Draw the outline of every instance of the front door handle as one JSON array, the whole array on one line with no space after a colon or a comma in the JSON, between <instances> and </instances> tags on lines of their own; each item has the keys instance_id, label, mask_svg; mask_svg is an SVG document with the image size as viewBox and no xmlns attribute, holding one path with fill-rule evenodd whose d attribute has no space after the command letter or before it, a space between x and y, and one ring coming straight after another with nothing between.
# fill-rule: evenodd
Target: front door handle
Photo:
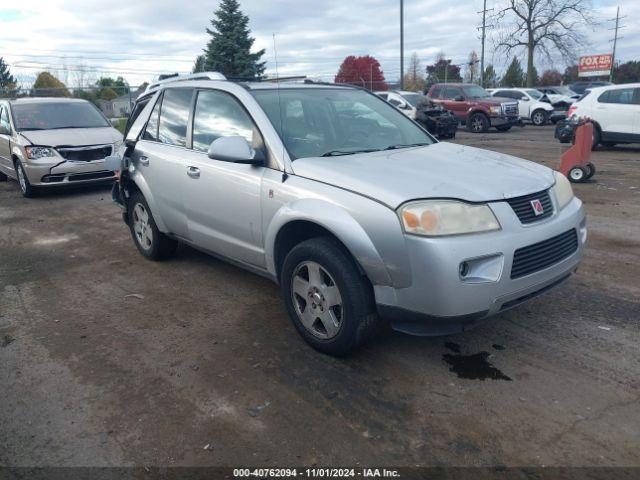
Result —
<instances>
[{"instance_id":1,"label":"front door handle","mask_svg":"<svg viewBox=\"0 0 640 480\"><path fill-rule=\"evenodd\" d=\"M139 159L140 163L145 166L147 166L149 165L149 161L148 157L144 156L140 156Z\"/></svg>"},{"instance_id":2,"label":"front door handle","mask_svg":"<svg viewBox=\"0 0 640 480\"><path fill-rule=\"evenodd\" d=\"M200 177L200 170L199 168L190 166L188 169L187 173L189 177L196 179Z\"/></svg>"}]
</instances>

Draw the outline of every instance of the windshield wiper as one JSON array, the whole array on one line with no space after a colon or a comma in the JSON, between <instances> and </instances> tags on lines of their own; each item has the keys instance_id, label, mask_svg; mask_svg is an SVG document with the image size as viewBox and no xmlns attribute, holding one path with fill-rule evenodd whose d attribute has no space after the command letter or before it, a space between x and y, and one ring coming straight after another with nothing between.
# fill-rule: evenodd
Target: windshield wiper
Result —
<instances>
[{"instance_id":1,"label":"windshield wiper","mask_svg":"<svg viewBox=\"0 0 640 480\"><path fill-rule=\"evenodd\" d=\"M385 150L392 150L396 149L407 148L432 145L429 143L424 142L424 143L405 144L401 144L391 145L385 148Z\"/></svg>"},{"instance_id":2,"label":"windshield wiper","mask_svg":"<svg viewBox=\"0 0 640 480\"><path fill-rule=\"evenodd\" d=\"M348 155L362 153L367 153L381 151L378 149L363 149L359 150L346 151L340 150L332 150L325 153L320 156L322 157L328 157L335 156Z\"/></svg>"},{"instance_id":3,"label":"windshield wiper","mask_svg":"<svg viewBox=\"0 0 640 480\"><path fill-rule=\"evenodd\" d=\"M102 128L100 127L81 126L63 126L59 127L54 127L50 128L50 130L63 129L75 129L94 128Z\"/></svg>"},{"instance_id":4,"label":"windshield wiper","mask_svg":"<svg viewBox=\"0 0 640 480\"><path fill-rule=\"evenodd\" d=\"M26 131L34 131L45 130L47 129L36 127L27 127L29 128L24 128L18 129L19 132Z\"/></svg>"}]
</instances>

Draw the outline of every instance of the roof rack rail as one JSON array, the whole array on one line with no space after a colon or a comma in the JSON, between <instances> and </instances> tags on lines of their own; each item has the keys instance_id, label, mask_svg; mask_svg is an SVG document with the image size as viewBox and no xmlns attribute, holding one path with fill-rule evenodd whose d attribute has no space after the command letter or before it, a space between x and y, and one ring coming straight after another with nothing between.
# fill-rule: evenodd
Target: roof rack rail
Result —
<instances>
[{"instance_id":1,"label":"roof rack rail","mask_svg":"<svg viewBox=\"0 0 640 480\"><path fill-rule=\"evenodd\" d=\"M146 87L145 93L155 90L161 86L171 83L183 81L194 80L226 80L226 77L222 74L218 72L200 72L184 75L173 75L169 77L150 84Z\"/></svg>"}]
</instances>

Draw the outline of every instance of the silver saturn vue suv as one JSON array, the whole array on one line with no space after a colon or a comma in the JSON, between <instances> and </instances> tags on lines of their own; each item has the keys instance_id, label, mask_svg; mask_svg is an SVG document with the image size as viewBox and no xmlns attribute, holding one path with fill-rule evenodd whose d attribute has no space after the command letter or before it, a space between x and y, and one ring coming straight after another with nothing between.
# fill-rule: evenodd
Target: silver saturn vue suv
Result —
<instances>
[{"instance_id":1,"label":"silver saturn vue suv","mask_svg":"<svg viewBox=\"0 0 640 480\"><path fill-rule=\"evenodd\" d=\"M180 241L270 278L280 285L289 315L300 334L317 350L343 356L368 338L380 319L389 321L395 329L420 336L459 332L557 286L577 270L587 236L584 209L565 177L541 165L502 154L449 143L441 143L387 102L358 87L318 84L234 83L215 73L164 81L151 86L138 100L120 155L109 160L123 171L113 191L140 254L152 260L167 258Z\"/></svg>"},{"instance_id":2,"label":"silver saturn vue suv","mask_svg":"<svg viewBox=\"0 0 640 480\"><path fill-rule=\"evenodd\" d=\"M85 100L64 98L22 98L13 100L0 100L0 182L8 177L17 179L24 197L32 197L42 188L56 186L107 181L114 178L114 172L105 168L104 159L117 151L122 143L122 136L95 106Z\"/></svg>"}]
</instances>

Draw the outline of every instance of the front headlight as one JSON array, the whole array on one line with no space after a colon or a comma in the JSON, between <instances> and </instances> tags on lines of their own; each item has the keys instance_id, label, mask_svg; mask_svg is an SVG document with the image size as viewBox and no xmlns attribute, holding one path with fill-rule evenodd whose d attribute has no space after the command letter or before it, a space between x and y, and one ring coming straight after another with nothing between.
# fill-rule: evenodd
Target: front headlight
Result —
<instances>
[{"instance_id":1,"label":"front headlight","mask_svg":"<svg viewBox=\"0 0 640 480\"><path fill-rule=\"evenodd\" d=\"M405 233L427 236L439 236L464 234L493 231L501 228L499 223L489 206L485 204L478 205L452 200L426 200L407 203L398 210Z\"/></svg>"},{"instance_id":2,"label":"front headlight","mask_svg":"<svg viewBox=\"0 0 640 480\"><path fill-rule=\"evenodd\" d=\"M55 156L54 149L48 147L32 146L25 147L26 154L28 159L38 159L47 157L51 157Z\"/></svg>"},{"instance_id":3,"label":"front headlight","mask_svg":"<svg viewBox=\"0 0 640 480\"><path fill-rule=\"evenodd\" d=\"M501 106L492 106L490 107L490 111L493 115L494 114L498 115L502 113L502 110Z\"/></svg>"},{"instance_id":4,"label":"front headlight","mask_svg":"<svg viewBox=\"0 0 640 480\"><path fill-rule=\"evenodd\" d=\"M559 210L563 209L574 197L572 187L568 179L560 172L554 171L554 174L556 182L554 186L554 190L556 198L558 202Z\"/></svg>"}]
</instances>

